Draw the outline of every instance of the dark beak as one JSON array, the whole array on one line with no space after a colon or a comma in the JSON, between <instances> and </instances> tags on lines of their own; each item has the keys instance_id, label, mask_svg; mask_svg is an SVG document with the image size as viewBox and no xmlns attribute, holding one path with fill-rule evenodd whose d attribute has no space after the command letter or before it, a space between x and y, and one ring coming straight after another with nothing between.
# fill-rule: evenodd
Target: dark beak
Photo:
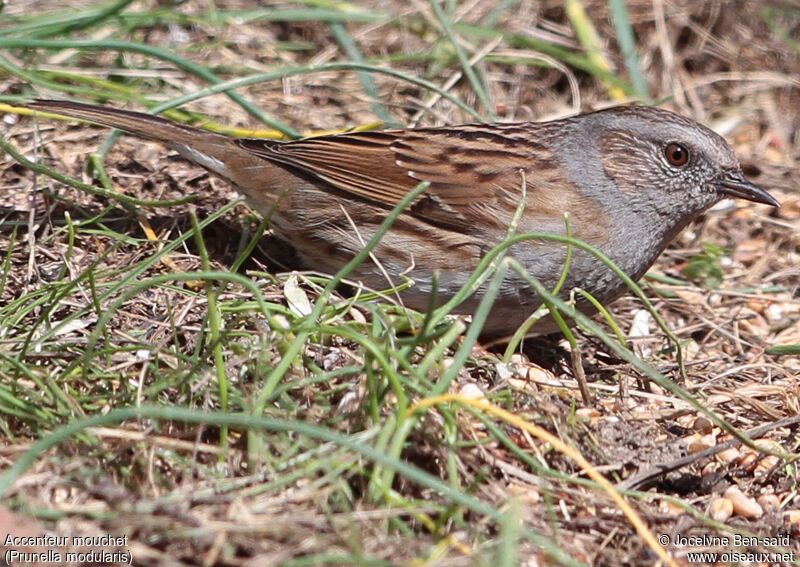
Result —
<instances>
[{"instance_id":1,"label":"dark beak","mask_svg":"<svg viewBox=\"0 0 800 567\"><path fill-rule=\"evenodd\" d=\"M718 186L720 191L725 197L734 198L739 198L776 207L780 207L780 203L768 193L746 179L741 172L737 171L725 172Z\"/></svg>"}]
</instances>

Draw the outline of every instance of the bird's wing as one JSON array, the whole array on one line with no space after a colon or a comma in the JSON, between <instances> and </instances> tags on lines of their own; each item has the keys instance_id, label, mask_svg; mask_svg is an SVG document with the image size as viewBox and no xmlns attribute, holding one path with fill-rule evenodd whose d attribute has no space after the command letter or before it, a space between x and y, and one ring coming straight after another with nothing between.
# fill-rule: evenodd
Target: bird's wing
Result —
<instances>
[{"instance_id":1,"label":"bird's wing","mask_svg":"<svg viewBox=\"0 0 800 567\"><path fill-rule=\"evenodd\" d=\"M256 139L237 140L237 144L260 157L325 181L335 189L392 208L422 181L431 185L410 207L410 213L422 219L469 232L488 222L507 224L520 202L524 174L527 194L526 206L536 201L531 194L539 184L558 178L559 167L549 148L530 139L530 124L470 125L447 128L429 128L343 134L286 142L275 142Z\"/></svg>"}]
</instances>

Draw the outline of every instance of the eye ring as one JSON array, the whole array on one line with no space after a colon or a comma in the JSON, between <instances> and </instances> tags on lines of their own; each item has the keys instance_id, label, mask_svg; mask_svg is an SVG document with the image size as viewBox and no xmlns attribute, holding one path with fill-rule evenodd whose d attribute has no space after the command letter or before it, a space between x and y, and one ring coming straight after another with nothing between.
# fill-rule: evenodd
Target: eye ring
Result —
<instances>
[{"instance_id":1,"label":"eye ring","mask_svg":"<svg viewBox=\"0 0 800 567\"><path fill-rule=\"evenodd\" d=\"M684 145L676 142L672 142L667 145L664 151L664 154L670 164L677 167L684 166L689 160L689 149Z\"/></svg>"}]
</instances>

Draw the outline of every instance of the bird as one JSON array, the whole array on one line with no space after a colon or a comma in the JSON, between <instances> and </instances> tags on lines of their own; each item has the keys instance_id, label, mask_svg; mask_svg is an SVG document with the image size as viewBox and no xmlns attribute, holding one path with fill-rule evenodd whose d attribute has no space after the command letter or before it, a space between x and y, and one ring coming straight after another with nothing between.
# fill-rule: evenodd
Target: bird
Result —
<instances>
[{"instance_id":1,"label":"bird","mask_svg":"<svg viewBox=\"0 0 800 567\"><path fill-rule=\"evenodd\" d=\"M679 232L710 207L725 198L738 198L779 208L779 201L746 178L732 149L722 136L693 120L661 108L638 105L620 106L545 122L482 123L355 132L287 140L230 137L146 113L82 102L39 99L21 106L92 122L159 143L230 182L252 207L269 218L272 231L294 249L302 267L335 274L359 252L398 203L424 181L428 186L401 212L367 259L349 277L375 290L411 280L413 284L399 294L405 306L420 310L430 308L432 295L439 305L453 297L467 282L483 257L507 237L517 211L516 233L567 234L567 223L572 236L597 248L635 281L641 277ZM520 274L508 271L481 331L482 338L510 336L543 302ZM564 297L581 288L606 305L626 293L626 284L593 254L575 247L560 294ZM535 237L514 244L507 252L547 289L555 289L564 271L568 245ZM487 290L484 285L455 308L454 313L473 314ZM531 335L551 334L559 329L552 317L543 317L528 330ZM578 308L589 315L595 311L592 303L579 301Z\"/></svg>"}]
</instances>

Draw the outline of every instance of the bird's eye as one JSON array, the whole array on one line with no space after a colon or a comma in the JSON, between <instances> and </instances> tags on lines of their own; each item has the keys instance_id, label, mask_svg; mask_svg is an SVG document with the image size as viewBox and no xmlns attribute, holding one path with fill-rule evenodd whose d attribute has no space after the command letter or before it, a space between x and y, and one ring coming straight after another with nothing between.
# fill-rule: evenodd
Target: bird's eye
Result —
<instances>
[{"instance_id":1,"label":"bird's eye","mask_svg":"<svg viewBox=\"0 0 800 567\"><path fill-rule=\"evenodd\" d=\"M671 165L679 167L685 165L689 159L689 151L684 145L674 142L668 144L665 149L665 156Z\"/></svg>"}]
</instances>

